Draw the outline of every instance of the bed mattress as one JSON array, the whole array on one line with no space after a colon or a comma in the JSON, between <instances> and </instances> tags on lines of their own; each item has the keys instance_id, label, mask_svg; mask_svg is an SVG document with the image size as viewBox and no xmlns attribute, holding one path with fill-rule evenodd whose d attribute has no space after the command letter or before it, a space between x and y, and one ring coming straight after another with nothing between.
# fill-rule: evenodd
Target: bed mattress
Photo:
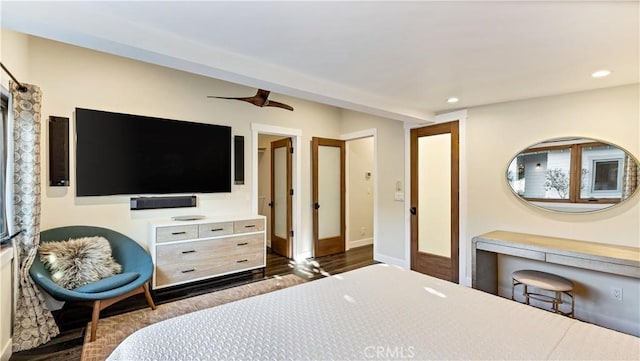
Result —
<instances>
[{"instance_id":1,"label":"bed mattress","mask_svg":"<svg viewBox=\"0 0 640 361\"><path fill-rule=\"evenodd\" d=\"M640 359L640 339L528 306L479 291L394 266L378 264L281 290L177 317L144 328L129 336L113 352L107 360L289 360L442 359L513 359Z\"/></svg>"}]
</instances>

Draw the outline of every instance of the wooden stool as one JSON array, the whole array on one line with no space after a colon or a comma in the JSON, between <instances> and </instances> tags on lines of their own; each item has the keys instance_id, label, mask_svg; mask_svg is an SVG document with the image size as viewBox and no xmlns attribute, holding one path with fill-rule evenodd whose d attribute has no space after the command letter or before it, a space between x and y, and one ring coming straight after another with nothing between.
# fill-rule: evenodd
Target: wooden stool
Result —
<instances>
[{"instance_id":1,"label":"wooden stool","mask_svg":"<svg viewBox=\"0 0 640 361\"><path fill-rule=\"evenodd\" d=\"M572 281L556 275L536 270L519 270L512 273L512 300L516 300L514 299L516 285L524 285L523 294L525 298L525 302L528 306L531 299L552 304L552 311L567 316L575 318L574 311L574 301L573 290L574 286ZM566 303L563 300L563 294L569 297L571 306L568 312L561 311L559 305ZM555 297L539 293L534 293L529 291L528 287L532 287L543 290L554 292Z\"/></svg>"}]
</instances>

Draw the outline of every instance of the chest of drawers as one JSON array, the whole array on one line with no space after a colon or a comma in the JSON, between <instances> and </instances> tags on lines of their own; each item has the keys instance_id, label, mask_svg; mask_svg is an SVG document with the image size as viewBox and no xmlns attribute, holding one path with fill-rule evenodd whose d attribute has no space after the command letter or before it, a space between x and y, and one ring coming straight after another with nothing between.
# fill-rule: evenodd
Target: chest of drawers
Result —
<instances>
[{"instance_id":1,"label":"chest of drawers","mask_svg":"<svg viewBox=\"0 0 640 361\"><path fill-rule=\"evenodd\" d=\"M266 252L265 217L256 215L245 217L225 217L207 218L195 221L152 223L149 248L154 264L154 272L152 280L153 289L157 289L244 271L266 267Z\"/></svg>"}]
</instances>

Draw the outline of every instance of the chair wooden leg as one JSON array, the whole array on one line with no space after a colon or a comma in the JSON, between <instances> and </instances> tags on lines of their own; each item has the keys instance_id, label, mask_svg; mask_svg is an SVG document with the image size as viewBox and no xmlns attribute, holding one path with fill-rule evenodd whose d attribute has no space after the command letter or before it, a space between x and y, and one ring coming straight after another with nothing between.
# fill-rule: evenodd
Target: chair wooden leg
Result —
<instances>
[{"instance_id":1,"label":"chair wooden leg","mask_svg":"<svg viewBox=\"0 0 640 361\"><path fill-rule=\"evenodd\" d=\"M156 309L156 306L151 296L149 289L148 283L143 284L144 292L147 302L153 311L154 310Z\"/></svg>"},{"instance_id":2,"label":"chair wooden leg","mask_svg":"<svg viewBox=\"0 0 640 361\"><path fill-rule=\"evenodd\" d=\"M91 332L90 342L92 342L96 340L97 327L98 325L100 310L100 306L101 301L99 300L94 301L94 302L92 318L92 324L90 332Z\"/></svg>"}]
</instances>

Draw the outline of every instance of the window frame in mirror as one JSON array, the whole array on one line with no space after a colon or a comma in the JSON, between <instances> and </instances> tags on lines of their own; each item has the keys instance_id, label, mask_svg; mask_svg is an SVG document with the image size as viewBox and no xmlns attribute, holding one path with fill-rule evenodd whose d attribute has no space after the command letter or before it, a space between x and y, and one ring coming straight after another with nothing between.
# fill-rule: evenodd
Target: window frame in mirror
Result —
<instances>
[{"instance_id":1,"label":"window frame in mirror","mask_svg":"<svg viewBox=\"0 0 640 361\"><path fill-rule=\"evenodd\" d=\"M582 191L585 173L589 174L588 169L583 169L583 150L595 147L612 147L622 152L622 159L615 158L618 164L616 192L622 194L624 171L626 156L635 161L636 167L640 167L638 159L625 149L614 144L596 139L583 137L572 137L568 138L556 138L537 143L517 153L507 165L505 180L511 192L521 200L536 207L547 210L565 213L587 213L604 210L620 204L639 193L637 184L631 195L624 199L620 196L610 198L611 192L602 192L609 197L583 197ZM516 181L520 180L519 175L518 158L524 155L545 152L551 150L569 150L570 154L568 196L567 198L541 198L524 196L524 188L520 189L523 194L519 194L511 179L512 169L516 169ZM548 177L547 163L545 163L545 179ZM547 184L545 180L544 192L548 192ZM605 157L601 160L609 160L614 159ZM559 190L555 190L557 194L561 195ZM587 179L592 181L593 175ZM526 171L523 177L526 181ZM593 155L590 159L594 159Z\"/></svg>"}]
</instances>

